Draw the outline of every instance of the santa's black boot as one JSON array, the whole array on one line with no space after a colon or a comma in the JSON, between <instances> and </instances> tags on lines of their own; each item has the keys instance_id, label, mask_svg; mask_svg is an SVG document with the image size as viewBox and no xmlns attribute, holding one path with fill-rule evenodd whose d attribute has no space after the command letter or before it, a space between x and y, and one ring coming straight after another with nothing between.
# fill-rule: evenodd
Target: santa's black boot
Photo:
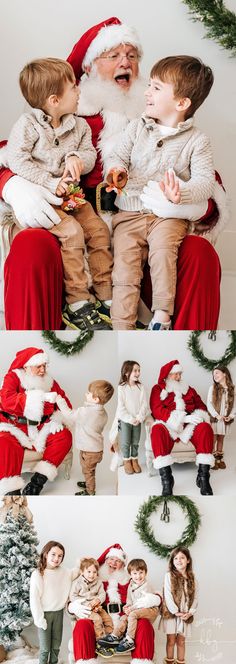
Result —
<instances>
[{"instance_id":1,"label":"santa's black boot","mask_svg":"<svg viewBox=\"0 0 236 664\"><path fill-rule=\"evenodd\" d=\"M209 481L210 477L210 466L207 464L199 464L197 477L196 479L196 483L198 487L200 490L201 495L213 495L213 492Z\"/></svg>"},{"instance_id":2,"label":"santa's black boot","mask_svg":"<svg viewBox=\"0 0 236 664\"><path fill-rule=\"evenodd\" d=\"M162 496L167 496L172 495L172 491L174 484L174 478L172 474L172 471L170 466L165 466L167 467L160 468L159 471L161 477L162 487Z\"/></svg>"},{"instance_id":3,"label":"santa's black boot","mask_svg":"<svg viewBox=\"0 0 236 664\"><path fill-rule=\"evenodd\" d=\"M20 488L19 490L15 490L7 493L4 495L21 495L21 493Z\"/></svg>"},{"instance_id":4,"label":"santa's black boot","mask_svg":"<svg viewBox=\"0 0 236 664\"><path fill-rule=\"evenodd\" d=\"M32 477L30 481L24 488L22 492L23 495L38 495L40 494L42 489L48 478L44 475L36 472Z\"/></svg>"}]
</instances>

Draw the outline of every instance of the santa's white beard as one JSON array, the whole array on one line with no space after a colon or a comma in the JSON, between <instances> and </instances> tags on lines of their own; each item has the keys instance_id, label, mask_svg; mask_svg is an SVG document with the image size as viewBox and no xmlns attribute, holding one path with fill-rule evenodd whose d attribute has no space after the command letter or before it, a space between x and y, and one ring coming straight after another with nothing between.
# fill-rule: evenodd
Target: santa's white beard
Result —
<instances>
[{"instance_id":1,"label":"santa's white beard","mask_svg":"<svg viewBox=\"0 0 236 664\"><path fill-rule=\"evenodd\" d=\"M78 104L78 115L93 115L105 111L124 114L129 120L139 117L143 113L145 106L144 91L146 87L146 81L140 76L134 79L129 89L122 89L115 81L109 80L104 80L95 69L89 74L89 78L86 74L82 78L80 84L80 96Z\"/></svg>"},{"instance_id":2,"label":"santa's white beard","mask_svg":"<svg viewBox=\"0 0 236 664\"><path fill-rule=\"evenodd\" d=\"M177 396L178 395L186 394L189 388L189 386L182 380L178 381L170 379L167 379L165 388L168 393L174 392Z\"/></svg>"},{"instance_id":3,"label":"santa's white beard","mask_svg":"<svg viewBox=\"0 0 236 664\"><path fill-rule=\"evenodd\" d=\"M52 377L47 373L43 376L35 376L31 374L26 373L23 369L16 369L15 371L20 381L21 386L26 390L41 390L45 392L50 391L53 383Z\"/></svg>"},{"instance_id":4,"label":"santa's white beard","mask_svg":"<svg viewBox=\"0 0 236 664\"><path fill-rule=\"evenodd\" d=\"M108 584L110 580L111 580L122 585L128 583L129 579L130 579L129 575L127 571L124 566L122 569L114 570L112 570L108 565L106 561L101 567L99 573L100 578L104 581L108 581Z\"/></svg>"}]
</instances>

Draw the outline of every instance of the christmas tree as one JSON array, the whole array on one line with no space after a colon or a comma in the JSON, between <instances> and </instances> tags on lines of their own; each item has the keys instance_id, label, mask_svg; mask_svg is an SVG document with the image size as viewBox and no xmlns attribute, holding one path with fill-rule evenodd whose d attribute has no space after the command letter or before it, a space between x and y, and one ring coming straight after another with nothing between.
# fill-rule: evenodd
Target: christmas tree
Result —
<instances>
[{"instance_id":1,"label":"christmas tree","mask_svg":"<svg viewBox=\"0 0 236 664\"><path fill-rule=\"evenodd\" d=\"M32 515L27 506L27 499L20 496L3 497L3 505L0 510L0 517L1 521L0 526L0 642L6 649L13 645L16 639L24 628L28 626L32 621L29 602L29 593L30 577L33 570L37 564L38 556L36 547L38 543L36 533L32 524Z\"/></svg>"}]
</instances>

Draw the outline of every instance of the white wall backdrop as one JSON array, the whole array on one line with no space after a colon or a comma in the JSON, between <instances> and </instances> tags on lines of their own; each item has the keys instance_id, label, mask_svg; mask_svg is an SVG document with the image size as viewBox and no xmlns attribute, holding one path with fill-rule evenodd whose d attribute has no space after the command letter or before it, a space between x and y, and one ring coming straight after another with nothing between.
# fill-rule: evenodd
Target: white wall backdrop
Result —
<instances>
[{"instance_id":1,"label":"white wall backdrop","mask_svg":"<svg viewBox=\"0 0 236 664\"><path fill-rule=\"evenodd\" d=\"M162 2L148 0L144 3L135 3L135 12L132 4L124 0L120 0L118 7L107 0L100 0L99 4L91 0L84 3L74 0L70 0L69 5L61 0L11 0L5 3L1 0L1 26L0 55L2 65L0 77L1 93L1 135L7 137L12 124L24 109L24 102L19 91L18 80L19 71L26 62L37 57L47 57L51 56L66 58L83 32L92 25L118 13L120 19L135 26L140 35L144 50L142 73L147 77L153 63L158 59L167 55L183 53L190 54L201 58L213 68L215 76L215 82L209 98L199 111L197 120L200 128L210 135L213 144L216 168L220 171L231 200L232 209L231 222L220 241L219 248L223 267L228 270L235 270L235 227L236 203L234 183L236 135L235 128L235 107L236 95L235 58L230 58L230 54L213 41L204 38L205 31L201 23L190 21L187 8L180 0L166 0ZM225 5L236 12L236 0L226 0Z\"/></svg>"},{"instance_id":2,"label":"white wall backdrop","mask_svg":"<svg viewBox=\"0 0 236 664\"><path fill-rule=\"evenodd\" d=\"M199 604L191 638L187 645L187 661L207 662L220 661L235 664L235 585L236 581L235 562L236 531L235 522L235 505L231 499L216 497L209 499L199 497L194 501L199 510L202 522L195 542L191 548L194 569L199 585ZM167 561L160 559L144 546L134 528L135 518L144 499L137 496L127 497L110 497L82 498L79 503L71 496L54 498L46 497L34 498L30 496L28 502L34 516L34 522L40 541L39 550L49 540L54 538L64 544L66 551L65 566L73 566L78 557L85 555L99 556L106 547L118 541L127 553L127 558L140 557L146 560L149 570L149 577L156 590L161 591L165 572L167 568ZM159 520L161 511L153 515L151 521L157 541L173 544L180 537L186 522L179 507L171 506L171 519L169 524L164 524ZM165 637L158 632L157 639L157 664L162 661L161 657L164 653ZM66 653L67 643L70 632L70 625L66 622L62 652Z\"/></svg>"}]
</instances>

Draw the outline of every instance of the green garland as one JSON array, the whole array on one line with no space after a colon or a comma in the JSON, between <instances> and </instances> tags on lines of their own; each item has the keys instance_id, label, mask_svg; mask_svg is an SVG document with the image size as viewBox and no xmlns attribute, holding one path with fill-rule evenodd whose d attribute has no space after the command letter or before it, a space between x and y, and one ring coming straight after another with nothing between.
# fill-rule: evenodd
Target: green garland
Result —
<instances>
[{"instance_id":1,"label":"green garland","mask_svg":"<svg viewBox=\"0 0 236 664\"><path fill-rule=\"evenodd\" d=\"M94 331L89 331L81 332L74 340L70 342L59 339L54 331L42 331L42 336L49 344L54 350L60 354L65 355L69 357L73 355L82 351L83 349L92 338L94 334Z\"/></svg>"},{"instance_id":2,"label":"green garland","mask_svg":"<svg viewBox=\"0 0 236 664\"><path fill-rule=\"evenodd\" d=\"M150 550L161 558L165 558L168 557L173 549L179 545L188 547L192 545L196 538L201 521L199 512L193 501L185 496L176 496L172 495L167 497L157 496L151 496L140 508L135 523L135 529L138 533L142 541ZM188 518L188 524L182 534L178 541L170 545L166 544L163 544L156 540L153 529L149 522L150 517L164 502L164 514L165 512L165 505L168 503L175 503L179 505Z\"/></svg>"},{"instance_id":3,"label":"green garland","mask_svg":"<svg viewBox=\"0 0 236 664\"><path fill-rule=\"evenodd\" d=\"M200 337L203 332L201 331L193 331L190 336L188 342L188 346L190 350L192 355L198 364L203 367L209 371L213 370L215 366L219 365L223 365L227 366L232 360L236 358L236 331L228 331L228 333L231 337L231 341L226 350L223 356L217 359L212 360L206 357L204 354L200 344Z\"/></svg>"},{"instance_id":4,"label":"green garland","mask_svg":"<svg viewBox=\"0 0 236 664\"><path fill-rule=\"evenodd\" d=\"M234 57L236 54L236 14L228 9L227 8L222 0L182 0L183 3L187 5L194 21L201 21L207 29L206 34L207 37L216 41L224 48L229 49Z\"/></svg>"}]
</instances>

